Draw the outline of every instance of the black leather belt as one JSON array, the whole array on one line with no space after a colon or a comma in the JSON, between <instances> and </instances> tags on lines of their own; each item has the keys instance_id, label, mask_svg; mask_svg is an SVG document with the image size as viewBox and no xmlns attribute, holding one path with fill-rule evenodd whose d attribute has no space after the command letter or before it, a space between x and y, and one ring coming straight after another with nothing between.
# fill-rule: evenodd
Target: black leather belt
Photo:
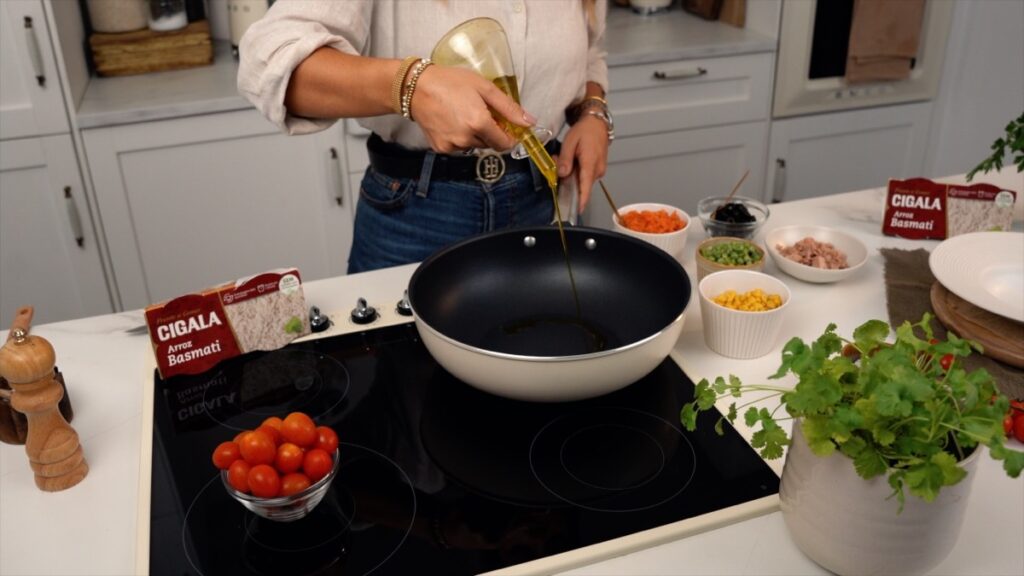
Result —
<instances>
[{"instance_id":1,"label":"black leather belt","mask_svg":"<svg viewBox=\"0 0 1024 576\"><path fill-rule=\"evenodd\" d=\"M439 181L472 181L495 182L504 174L532 171L529 159L515 160L509 154L499 155L490 152L491 159L487 159L487 152L482 155L447 155L439 154L435 156L430 178ZM395 178L417 179L421 176L425 155L424 151L412 150L396 144L383 141L381 137L374 133L368 138L367 145L370 164L377 172ZM560 149L560 142L553 140L545 146L550 154L557 154ZM503 163L504 169L499 171L498 157Z\"/></svg>"}]
</instances>

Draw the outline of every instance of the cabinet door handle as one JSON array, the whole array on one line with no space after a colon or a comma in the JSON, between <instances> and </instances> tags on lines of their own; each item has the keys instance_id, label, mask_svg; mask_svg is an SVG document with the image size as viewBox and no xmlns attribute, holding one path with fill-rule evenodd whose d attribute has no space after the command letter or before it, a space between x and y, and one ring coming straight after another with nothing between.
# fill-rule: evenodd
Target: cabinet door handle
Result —
<instances>
[{"instance_id":1,"label":"cabinet door handle","mask_svg":"<svg viewBox=\"0 0 1024 576\"><path fill-rule=\"evenodd\" d=\"M331 165L329 171L330 176L329 181L329 185L338 206L344 206L344 191L341 185L341 177L340 179L341 168L340 157L335 147L330 147L329 152L331 161Z\"/></svg>"},{"instance_id":2,"label":"cabinet door handle","mask_svg":"<svg viewBox=\"0 0 1024 576\"><path fill-rule=\"evenodd\" d=\"M786 186L786 160L778 157L776 160L776 167L772 198L772 203L780 203L784 201L785 190Z\"/></svg>"},{"instance_id":3,"label":"cabinet door handle","mask_svg":"<svg viewBox=\"0 0 1024 576\"><path fill-rule=\"evenodd\" d=\"M702 67L689 67L666 71L656 70L653 74L653 78L659 80L675 80L684 79L702 76L707 74L708 70Z\"/></svg>"},{"instance_id":4,"label":"cabinet door handle","mask_svg":"<svg viewBox=\"0 0 1024 576\"><path fill-rule=\"evenodd\" d=\"M24 20L24 24L27 48L31 65L39 86L44 88L46 81L43 63L42 55L31 17L25 15Z\"/></svg>"},{"instance_id":5,"label":"cabinet door handle","mask_svg":"<svg viewBox=\"0 0 1024 576\"><path fill-rule=\"evenodd\" d=\"M80 248L84 248L84 234L79 210L72 194L70 186L65 186L63 190L68 218L74 239L76 243Z\"/></svg>"}]
</instances>

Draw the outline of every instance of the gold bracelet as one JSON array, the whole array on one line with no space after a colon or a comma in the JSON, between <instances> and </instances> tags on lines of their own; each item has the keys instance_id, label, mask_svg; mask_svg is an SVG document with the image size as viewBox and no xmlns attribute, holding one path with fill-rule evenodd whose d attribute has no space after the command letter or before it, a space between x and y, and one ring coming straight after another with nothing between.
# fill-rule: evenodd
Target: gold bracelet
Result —
<instances>
[{"instance_id":1,"label":"gold bracelet","mask_svg":"<svg viewBox=\"0 0 1024 576\"><path fill-rule=\"evenodd\" d=\"M393 80L391 88L391 100L393 109L397 115L402 113L402 103L401 99L402 91L408 71L419 58L411 55L403 60Z\"/></svg>"},{"instance_id":2,"label":"gold bracelet","mask_svg":"<svg viewBox=\"0 0 1024 576\"><path fill-rule=\"evenodd\" d=\"M419 60L411 73L409 81L406 86L402 96L401 109L401 113L404 118L411 120L411 101L419 78L426 68L433 64L429 58Z\"/></svg>"}]
</instances>

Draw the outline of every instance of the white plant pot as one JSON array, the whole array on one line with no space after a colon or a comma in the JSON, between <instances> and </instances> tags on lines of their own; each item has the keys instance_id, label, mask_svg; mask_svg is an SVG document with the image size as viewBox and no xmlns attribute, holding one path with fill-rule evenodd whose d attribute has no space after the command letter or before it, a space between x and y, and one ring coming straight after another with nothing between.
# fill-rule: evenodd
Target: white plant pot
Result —
<instances>
[{"instance_id":1,"label":"white plant pot","mask_svg":"<svg viewBox=\"0 0 1024 576\"><path fill-rule=\"evenodd\" d=\"M962 464L968 475L956 485L944 487L930 504L907 492L904 510L898 515L898 502L889 496L892 492L885 475L866 480L857 475L852 460L838 453L825 457L815 456L800 431L800 419L793 423L793 441L788 451L780 486L780 500L784 520L795 543L814 562L837 574L919 574L935 566L947 556L957 541L979 456L984 451L980 445Z\"/></svg>"}]
</instances>

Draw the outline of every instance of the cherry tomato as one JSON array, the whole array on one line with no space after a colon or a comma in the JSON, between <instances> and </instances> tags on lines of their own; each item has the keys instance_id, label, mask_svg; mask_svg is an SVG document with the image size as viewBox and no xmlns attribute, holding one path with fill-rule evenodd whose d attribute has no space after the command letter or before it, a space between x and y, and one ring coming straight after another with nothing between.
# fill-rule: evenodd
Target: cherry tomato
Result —
<instances>
[{"instance_id":1,"label":"cherry tomato","mask_svg":"<svg viewBox=\"0 0 1024 576\"><path fill-rule=\"evenodd\" d=\"M243 430L238 433L233 439L234 442L240 446L242 438L251 431L249 430Z\"/></svg>"},{"instance_id":2,"label":"cherry tomato","mask_svg":"<svg viewBox=\"0 0 1024 576\"><path fill-rule=\"evenodd\" d=\"M225 441L218 445L213 452L212 459L214 465L221 470L225 470L229 468L232 463L241 457L239 445L233 441Z\"/></svg>"},{"instance_id":3,"label":"cherry tomato","mask_svg":"<svg viewBox=\"0 0 1024 576\"><path fill-rule=\"evenodd\" d=\"M298 446L289 442L285 442L278 447L275 461L275 465L279 472L286 474L296 472L302 467L304 458L304 451Z\"/></svg>"},{"instance_id":4,"label":"cherry tomato","mask_svg":"<svg viewBox=\"0 0 1024 576\"><path fill-rule=\"evenodd\" d=\"M251 469L250 465L242 459L238 459L231 464L227 473L228 483L236 490L243 493L249 493L248 475Z\"/></svg>"},{"instance_id":5,"label":"cherry tomato","mask_svg":"<svg viewBox=\"0 0 1024 576\"><path fill-rule=\"evenodd\" d=\"M272 467L266 464L259 464L252 467L247 476L249 487L253 495L263 498L272 498L279 495L281 487L281 478L277 471Z\"/></svg>"},{"instance_id":6,"label":"cherry tomato","mask_svg":"<svg viewBox=\"0 0 1024 576\"><path fill-rule=\"evenodd\" d=\"M1014 437L1020 442L1024 443L1024 414L1018 414L1014 416L1013 429Z\"/></svg>"},{"instance_id":7,"label":"cherry tomato","mask_svg":"<svg viewBox=\"0 0 1024 576\"><path fill-rule=\"evenodd\" d=\"M303 462L303 471L308 477L314 483L330 473L333 466L333 462L330 454L321 449L315 448L306 452Z\"/></svg>"},{"instance_id":8,"label":"cherry tomato","mask_svg":"<svg viewBox=\"0 0 1024 576\"><path fill-rule=\"evenodd\" d=\"M290 473L283 476L281 483L281 495L286 496L302 492L311 486L311 481L307 476L301 473Z\"/></svg>"},{"instance_id":9,"label":"cherry tomato","mask_svg":"<svg viewBox=\"0 0 1024 576\"><path fill-rule=\"evenodd\" d=\"M951 367L954 361L954 356L951 354L946 354L941 357L940 361L940 365L944 371L948 371Z\"/></svg>"},{"instance_id":10,"label":"cherry tomato","mask_svg":"<svg viewBox=\"0 0 1024 576\"><path fill-rule=\"evenodd\" d=\"M1007 414L1004 418L1003 422L1004 434L1008 437L1010 437L1013 431L1014 423L1014 419L1011 414Z\"/></svg>"},{"instance_id":11,"label":"cherry tomato","mask_svg":"<svg viewBox=\"0 0 1024 576\"><path fill-rule=\"evenodd\" d=\"M282 441L282 436L279 430L271 426L267 425L262 425L256 429L270 437L276 448Z\"/></svg>"},{"instance_id":12,"label":"cherry tomato","mask_svg":"<svg viewBox=\"0 0 1024 576\"><path fill-rule=\"evenodd\" d=\"M324 426L320 426L316 428L318 439L315 447L323 450L329 454L333 454L338 447L339 441L337 434L330 427Z\"/></svg>"},{"instance_id":13,"label":"cherry tomato","mask_svg":"<svg viewBox=\"0 0 1024 576\"><path fill-rule=\"evenodd\" d=\"M315 445L317 441L317 434L316 427L312 419L307 415L301 412L293 412L286 417L283 422L281 432L283 436L286 440L304 448L308 448Z\"/></svg>"},{"instance_id":14,"label":"cherry tomato","mask_svg":"<svg viewBox=\"0 0 1024 576\"><path fill-rule=\"evenodd\" d=\"M271 464L275 461L277 450L276 446L269 435L260 430L256 430L249 433L243 437L240 446L239 444L241 455L250 465Z\"/></svg>"},{"instance_id":15,"label":"cherry tomato","mask_svg":"<svg viewBox=\"0 0 1024 576\"><path fill-rule=\"evenodd\" d=\"M283 421L280 417L272 416L265 419L261 424L261 426L269 426L280 432Z\"/></svg>"}]
</instances>

